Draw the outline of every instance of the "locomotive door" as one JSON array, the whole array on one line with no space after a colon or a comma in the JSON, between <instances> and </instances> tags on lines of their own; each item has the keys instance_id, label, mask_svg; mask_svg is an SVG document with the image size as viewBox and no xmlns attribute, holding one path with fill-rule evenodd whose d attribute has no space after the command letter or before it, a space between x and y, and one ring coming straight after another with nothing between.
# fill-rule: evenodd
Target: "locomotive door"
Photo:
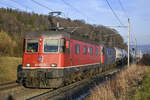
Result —
<instances>
[{"instance_id":1,"label":"locomotive door","mask_svg":"<svg viewBox=\"0 0 150 100\"><path fill-rule=\"evenodd\" d=\"M73 43L70 39L70 63L72 67L73 64Z\"/></svg>"},{"instance_id":2,"label":"locomotive door","mask_svg":"<svg viewBox=\"0 0 150 100\"><path fill-rule=\"evenodd\" d=\"M66 58L67 66L72 66L73 64L72 65L72 61L73 57L72 59L73 51L72 47L73 49L72 42L71 40L67 40L66 43L66 56L67 54Z\"/></svg>"}]
</instances>

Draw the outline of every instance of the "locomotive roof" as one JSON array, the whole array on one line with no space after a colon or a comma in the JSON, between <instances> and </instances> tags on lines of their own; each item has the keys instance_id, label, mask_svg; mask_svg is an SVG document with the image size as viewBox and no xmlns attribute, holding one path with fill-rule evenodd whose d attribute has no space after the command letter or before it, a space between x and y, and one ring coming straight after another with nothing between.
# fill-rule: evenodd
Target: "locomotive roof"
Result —
<instances>
[{"instance_id":1,"label":"locomotive roof","mask_svg":"<svg viewBox=\"0 0 150 100\"><path fill-rule=\"evenodd\" d=\"M31 32L25 35L25 37L66 37L70 38L70 36L67 32L59 31L39 31L37 32Z\"/></svg>"},{"instance_id":2,"label":"locomotive roof","mask_svg":"<svg viewBox=\"0 0 150 100\"><path fill-rule=\"evenodd\" d=\"M81 41L93 44L98 45L99 45L101 44L97 42L93 40L92 40L87 37L80 36L80 34L72 34L68 32L62 31L39 31L37 32L31 32L25 35L25 37L62 37L71 38L72 39Z\"/></svg>"}]
</instances>

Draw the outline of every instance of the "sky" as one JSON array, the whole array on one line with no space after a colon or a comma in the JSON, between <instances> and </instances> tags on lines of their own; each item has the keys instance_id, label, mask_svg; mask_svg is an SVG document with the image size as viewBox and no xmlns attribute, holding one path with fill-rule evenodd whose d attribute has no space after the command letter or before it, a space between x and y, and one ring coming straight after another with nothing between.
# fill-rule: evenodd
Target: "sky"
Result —
<instances>
[{"instance_id":1,"label":"sky","mask_svg":"<svg viewBox=\"0 0 150 100\"><path fill-rule=\"evenodd\" d=\"M130 42L131 44L135 44L135 40L137 40L137 45L146 45L150 44L150 8L149 3L150 5L150 0L120 0L123 7L123 10L119 2L119 0L33 0L35 1L47 7L47 8L40 6L31 0L0 0L0 7L6 7L16 9L18 9L22 11L33 12L40 14L44 14L48 15L49 12L54 11L59 11L63 12L61 16L60 17L75 19L83 20L87 23L91 24L102 25L107 26L111 28L115 28L124 39L125 42L129 41L128 40L128 28L124 28L112 27L113 26L122 26L113 13L109 7L106 1L108 1L113 10L123 24L123 26L127 26L128 24L128 18L130 18L130 31L131 35L130 36Z\"/></svg>"}]
</instances>

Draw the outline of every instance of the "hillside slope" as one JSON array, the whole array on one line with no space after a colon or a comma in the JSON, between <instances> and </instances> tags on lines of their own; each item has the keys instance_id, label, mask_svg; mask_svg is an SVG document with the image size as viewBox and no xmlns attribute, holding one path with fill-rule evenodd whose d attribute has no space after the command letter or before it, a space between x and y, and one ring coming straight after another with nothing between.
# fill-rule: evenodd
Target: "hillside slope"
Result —
<instances>
[{"instance_id":1,"label":"hillside slope","mask_svg":"<svg viewBox=\"0 0 150 100\"><path fill-rule=\"evenodd\" d=\"M4 54L2 49L2 52L0 49L0 54L3 54L3 56L21 56L22 54L22 43L24 35L29 32L40 31L51 29L54 24L55 26L57 22L59 22L61 27L67 28L68 27L80 27L71 34L76 34L79 36L86 36L91 40L93 40L103 44L109 47L113 47L126 48L126 44L124 43L123 39L118 32L114 29L109 28L102 25L91 25L82 20L72 20L69 18L67 18L53 17L52 20L49 20L47 15L39 15L35 13L29 13L16 10L14 10L7 8L0 8L0 34L3 33L7 33L14 42L16 42L16 46L10 48L15 48L15 51L10 51L11 53L10 55L9 52L5 53ZM70 31L74 30L74 28L69 28L71 29L67 29ZM7 42L7 40L3 41L6 42ZM99 19L97 20L101 20L103 19ZM0 48L2 48L1 45ZM53 21L53 25L52 23Z\"/></svg>"},{"instance_id":2,"label":"hillside slope","mask_svg":"<svg viewBox=\"0 0 150 100\"><path fill-rule=\"evenodd\" d=\"M0 57L0 83L8 81L16 80L17 78L17 66L22 63L22 59L21 58L13 57Z\"/></svg>"}]
</instances>

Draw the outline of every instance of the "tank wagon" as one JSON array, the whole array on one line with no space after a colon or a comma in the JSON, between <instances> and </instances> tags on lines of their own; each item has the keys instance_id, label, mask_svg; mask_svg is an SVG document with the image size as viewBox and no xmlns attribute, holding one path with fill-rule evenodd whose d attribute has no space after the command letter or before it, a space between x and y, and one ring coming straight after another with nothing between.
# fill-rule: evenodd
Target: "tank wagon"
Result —
<instances>
[{"instance_id":1,"label":"tank wagon","mask_svg":"<svg viewBox=\"0 0 150 100\"><path fill-rule=\"evenodd\" d=\"M90 77L103 71L110 68L109 66L115 65L116 59L116 50L112 48L107 48L103 46L101 46L97 43L87 42L86 38L85 41L81 38L81 39L74 37L73 35L63 31L50 31L48 32L39 32L31 33L27 34L24 38L24 48L23 61L22 65L18 67L18 81L23 82L21 83L27 87L44 88L56 88L73 83L73 82L78 81L84 78Z\"/></svg>"},{"instance_id":2,"label":"tank wagon","mask_svg":"<svg viewBox=\"0 0 150 100\"><path fill-rule=\"evenodd\" d=\"M117 64L126 64L127 62L127 51L123 49L115 48L114 48L116 52L115 56L116 58L116 60L115 60Z\"/></svg>"}]
</instances>

